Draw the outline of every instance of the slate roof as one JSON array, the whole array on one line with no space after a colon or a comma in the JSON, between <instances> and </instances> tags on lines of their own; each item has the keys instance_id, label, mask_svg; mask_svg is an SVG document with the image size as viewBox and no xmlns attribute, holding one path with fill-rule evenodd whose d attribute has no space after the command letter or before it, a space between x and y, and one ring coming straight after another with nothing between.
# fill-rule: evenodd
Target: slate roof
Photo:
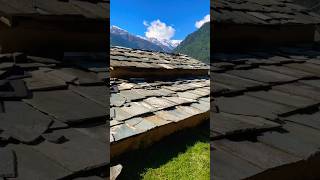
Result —
<instances>
[{"instance_id":1,"label":"slate roof","mask_svg":"<svg viewBox=\"0 0 320 180\"><path fill-rule=\"evenodd\" d=\"M211 125L210 129L211 143L211 169L213 179L279 179L316 179L320 177L317 167L319 162L320 134L320 48L318 44L307 46L282 47L238 53L216 53L212 55L211 74Z\"/></svg>"},{"instance_id":2,"label":"slate roof","mask_svg":"<svg viewBox=\"0 0 320 180\"><path fill-rule=\"evenodd\" d=\"M211 17L214 23L220 23L240 24L263 25L271 25L288 24L292 25L303 24L319 24L320 20L320 16L299 5L295 4L292 0L219 0L211 2Z\"/></svg>"},{"instance_id":3,"label":"slate roof","mask_svg":"<svg viewBox=\"0 0 320 180\"><path fill-rule=\"evenodd\" d=\"M50 0L1 0L0 3L1 3L0 10L0 15L10 18L22 16L62 16L60 15L69 16L80 16L88 18L99 19L106 19L109 15L109 0Z\"/></svg>"},{"instance_id":4,"label":"slate roof","mask_svg":"<svg viewBox=\"0 0 320 180\"><path fill-rule=\"evenodd\" d=\"M75 179L84 176L88 176L94 179L102 179L106 174L106 167L109 162L107 144L106 112L108 102L106 85L107 73L107 68L105 63L106 55L98 56L66 56L62 62L52 59L30 56L23 53L0 54L0 160L0 178L13 179L49 179Z\"/></svg>"},{"instance_id":5,"label":"slate roof","mask_svg":"<svg viewBox=\"0 0 320 180\"><path fill-rule=\"evenodd\" d=\"M210 67L199 61L186 56L131 49L119 47L111 47L110 89L111 93L110 104L110 138L111 146L117 143L162 127L171 124L177 124L189 118L205 113L209 113L209 106L210 82L208 74ZM126 69L129 67L133 67L126 77L113 77L115 69ZM197 75L182 76L178 72L184 72L189 70L200 71ZM141 77L137 74L131 73L136 68L142 68L147 76ZM158 70L161 75L151 73ZM172 70L168 74L166 70ZM149 137L150 141L155 137Z\"/></svg>"},{"instance_id":6,"label":"slate roof","mask_svg":"<svg viewBox=\"0 0 320 180\"><path fill-rule=\"evenodd\" d=\"M186 55L180 54L171 54L159 52L155 52L144 50L135 49L113 46L115 47L111 47L110 56L111 61L110 62L110 67L114 69L120 69L131 68L135 69L139 68L152 71L159 70L163 71L164 70L170 70L173 75L177 75L177 71L188 72L187 70L194 70L194 72L199 72L202 74L207 74L209 67L208 65ZM152 72L148 72L149 74Z\"/></svg>"}]
</instances>

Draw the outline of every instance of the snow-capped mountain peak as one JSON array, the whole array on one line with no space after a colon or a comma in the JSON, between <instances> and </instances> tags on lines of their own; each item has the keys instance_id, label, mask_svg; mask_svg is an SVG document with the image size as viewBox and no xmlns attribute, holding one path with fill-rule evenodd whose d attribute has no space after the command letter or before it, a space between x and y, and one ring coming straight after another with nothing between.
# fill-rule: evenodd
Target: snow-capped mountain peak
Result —
<instances>
[{"instance_id":1,"label":"snow-capped mountain peak","mask_svg":"<svg viewBox=\"0 0 320 180\"><path fill-rule=\"evenodd\" d=\"M128 34L128 31L125 30L117 26L113 25L112 27L111 25L110 31L111 33L120 34Z\"/></svg>"},{"instance_id":2,"label":"snow-capped mountain peak","mask_svg":"<svg viewBox=\"0 0 320 180\"><path fill-rule=\"evenodd\" d=\"M157 46L163 50L161 51L168 52L172 52L174 48L175 48L180 44L181 40L172 40L162 39L160 40L155 38L151 38L145 37L138 35L134 35L123 29L117 26L114 26L114 25L110 27L110 30L111 34L123 36L122 38L127 38L138 42L143 44L143 41L148 42Z\"/></svg>"}]
</instances>

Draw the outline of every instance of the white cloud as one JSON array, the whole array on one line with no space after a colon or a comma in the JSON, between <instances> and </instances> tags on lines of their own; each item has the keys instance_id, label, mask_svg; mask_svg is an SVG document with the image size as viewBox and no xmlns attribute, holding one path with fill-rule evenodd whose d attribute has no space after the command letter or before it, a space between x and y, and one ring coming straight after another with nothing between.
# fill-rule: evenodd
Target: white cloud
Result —
<instances>
[{"instance_id":1,"label":"white cloud","mask_svg":"<svg viewBox=\"0 0 320 180\"><path fill-rule=\"evenodd\" d=\"M144 26L149 26L149 24L145 19L143 22Z\"/></svg>"},{"instance_id":2,"label":"white cloud","mask_svg":"<svg viewBox=\"0 0 320 180\"><path fill-rule=\"evenodd\" d=\"M166 25L163 21L162 23L158 18L158 20L152 21L150 24L146 21L143 22L143 24L147 27L147 31L145 32L145 36L148 38L155 38L161 41L162 40L169 40L173 37L175 33L175 29L171 26Z\"/></svg>"},{"instance_id":3,"label":"white cloud","mask_svg":"<svg viewBox=\"0 0 320 180\"><path fill-rule=\"evenodd\" d=\"M200 28L204 23L205 25L205 23L210 21L210 15L209 14L205 16L204 17L204 18L199 21L196 21L195 26L195 27Z\"/></svg>"}]
</instances>

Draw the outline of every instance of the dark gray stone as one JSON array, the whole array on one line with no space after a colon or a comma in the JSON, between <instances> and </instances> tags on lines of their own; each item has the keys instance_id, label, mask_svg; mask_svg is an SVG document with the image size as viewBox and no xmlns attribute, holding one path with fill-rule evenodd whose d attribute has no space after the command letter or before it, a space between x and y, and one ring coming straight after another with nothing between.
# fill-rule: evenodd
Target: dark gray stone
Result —
<instances>
[{"instance_id":1,"label":"dark gray stone","mask_svg":"<svg viewBox=\"0 0 320 180\"><path fill-rule=\"evenodd\" d=\"M49 157L33 149L32 150L32 146L23 145L19 144L21 145L9 145L9 147L13 149L16 153L17 159L17 177L11 179L15 180L32 179L32 180L39 179L60 179L73 173Z\"/></svg>"},{"instance_id":2,"label":"dark gray stone","mask_svg":"<svg viewBox=\"0 0 320 180\"><path fill-rule=\"evenodd\" d=\"M45 112L59 120L63 122L69 123L80 122L86 120L98 118L102 118L106 116L106 109L92 101L81 96L69 90L58 90L60 91L37 92L33 92L33 99L25 99L24 101L33 106L41 111Z\"/></svg>"},{"instance_id":3,"label":"dark gray stone","mask_svg":"<svg viewBox=\"0 0 320 180\"><path fill-rule=\"evenodd\" d=\"M108 96L107 87L105 86L71 86L70 89L75 92L82 96L87 98L99 104L104 107L107 107L109 100Z\"/></svg>"},{"instance_id":4,"label":"dark gray stone","mask_svg":"<svg viewBox=\"0 0 320 180\"><path fill-rule=\"evenodd\" d=\"M26 143L30 143L38 139L42 133L44 133L49 127L52 121L49 117L29 106L23 102L13 101L4 102L4 113L0 113L0 127L7 133L12 137L22 142Z\"/></svg>"},{"instance_id":5,"label":"dark gray stone","mask_svg":"<svg viewBox=\"0 0 320 180\"><path fill-rule=\"evenodd\" d=\"M0 148L0 177L11 178L12 178L16 177L17 173L17 168L16 155L14 151L8 148Z\"/></svg>"},{"instance_id":6,"label":"dark gray stone","mask_svg":"<svg viewBox=\"0 0 320 180\"><path fill-rule=\"evenodd\" d=\"M59 164L72 172L76 172L88 170L95 168L101 167L106 165L109 163L109 159L108 152L106 144L95 139L77 130L73 129L64 129L60 130L57 130L52 133L58 136L65 136L69 141L59 144L51 143L46 141L36 146L33 146L34 149L42 154L55 161Z\"/></svg>"}]
</instances>

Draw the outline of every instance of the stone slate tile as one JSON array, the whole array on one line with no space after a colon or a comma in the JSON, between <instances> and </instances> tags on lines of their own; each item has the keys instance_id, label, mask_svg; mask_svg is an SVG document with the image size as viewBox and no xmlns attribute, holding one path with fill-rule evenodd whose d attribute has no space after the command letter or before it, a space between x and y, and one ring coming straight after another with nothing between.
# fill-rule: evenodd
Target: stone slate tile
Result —
<instances>
[{"instance_id":1,"label":"stone slate tile","mask_svg":"<svg viewBox=\"0 0 320 180\"><path fill-rule=\"evenodd\" d=\"M159 116L155 115L151 115L143 118L145 119L145 120L150 122L156 125L157 126L161 126L172 122L170 121L168 121L164 119Z\"/></svg>"},{"instance_id":2,"label":"stone slate tile","mask_svg":"<svg viewBox=\"0 0 320 180\"><path fill-rule=\"evenodd\" d=\"M177 97L171 96L173 97L163 97L163 98L168 100L172 102L177 105L188 104L190 104L198 101L189 98Z\"/></svg>"},{"instance_id":3,"label":"stone slate tile","mask_svg":"<svg viewBox=\"0 0 320 180\"><path fill-rule=\"evenodd\" d=\"M173 110L164 110L155 112L154 114L168 121L177 122L181 121L191 116L190 114L180 111L176 109L171 109Z\"/></svg>"},{"instance_id":4,"label":"stone slate tile","mask_svg":"<svg viewBox=\"0 0 320 180\"><path fill-rule=\"evenodd\" d=\"M211 84L211 90L213 92L211 92L213 96L221 96L221 95L229 93L234 92L244 91L244 89L237 89L234 87L220 83L216 82Z\"/></svg>"},{"instance_id":5,"label":"stone slate tile","mask_svg":"<svg viewBox=\"0 0 320 180\"><path fill-rule=\"evenodd\" d=\"M100 141L95 138L91 137L86 134L74 129L64 129L51 132L55 134L64 136L69 140L61 144L58 144L45 141L36 146L33 146L33 149L43 154L49 158L67 169L72 172L76 172L88 170L99 167L105 166L109 161L109 156L107 156L107 148L106 144Z\"/></svg>"},{"instance_id":6,"label":"stone slate tile","mask_svg":"<svg viewBox=\"0 0 320 180\"><path fill-rule=\"evenodd\" d=\"M130 114L127 112L118 107L112 107L114 108L110 108L110 118L113 120L120 121L120 122L124 120L128 119L132 117L131 114Z\"/></svg>"},{"instance_id":7,"label":"stone slate tile","mask_svg":"<svg viewBox=\"0 0 320 180\"><path fill-rule=\"evenodd\" d=\"M253 124L247 123L231 117L226 116L222 113L211 113L211 117L210 130L211 131L221 134L226 135L232 135L237 133L241 133L247 131L251 131L257 129L259 129L259 127Z\"/></svg>"},{"instance_id":8,"label":"stone slate tile","mask_svg":"<svg viewBox=\"0 0 320 180\"><path fill-rule=\"evenodd\" d=\"M135 89L131 90L146 97L148 97L161 96L155 92L157 91L155 91L145 89Z\"/></svg>"},{"instance_id":9,"label":"stone slate tile","mask_svg":"<svg viewBox=\"0 0 320 180\"><path fill-rule=\"evenodd\" d=\"M138 124L145 119L139 117L137 118L132 118L125 121L125 125L126 124L131 127L133 127Z\"/></svg>"},{"instance_id":10,"label":"stone slate tile","mask_svg":"<svg viewBox=\"0 0 320 180\"><path fill-rule=\"evenodd\" d=\"M46 131L52 123L52 119L46 115L36 110L23 102L19 101L8 101L4 103L4 112L0 114L0 129L2 129L12 137L22 142L26 143L30 143L34 141L40 137L40 135Z\"/></svg>"},{"instance_id":11,"label":"stone slate tile","mask_svg":"<svg viewBox=\"0 0 320 180\"><path fill-rule=\"evenodd\" d=\"M199 100L201 101L196 102L198 103L193 103L189 106L196 108L202 112L202 113L205 112L209 111L210 109L210 103L203 101Z\"/></svg>"},{"instance_id":12,"label":"stone slate tile","mask_svg":"<svg viewBox=\"0 0 320 180\"><path fill-rule=\"evenodd\" d=\"M265 118L270 119L276 119L278 115L279 115L290 112L294 109L293 108L279 104L274 103L267 101L261 100L257 98L252 97L243 95L244 96L230 97L220 97L215 99L215 101L218 106L220 111L232 114L246 115L251 116L256 116Z\"/></svg>"},{"instance_id":13,"label":"stone slate tile","mask_svg":"<svg viewBox=\"0 0 320 180\"><path fill-rule=\"evenodd\" d=\"M91 72L87 72L79 69L71 68L62 68L61 71L67 74L72 76L76 76L78 78L75 83L79 85L86 85L99 84L103 84L103 81L99 80L96 74Z\"/></svg>"},{"instance_id":14,"label":"stone slate tile","mask_svg":"<svg viewBox=\"0 0 320 180\"><path fill-rule=\"evenodd\" d=\"M258 141L262 142L271 146L277 148L294 155L298 156L302 158L306 158L308 157L319 150L319 143L315 142L317 137L319 136L319 132L314 130L313 129L297 125L286 125L285 129L289 132L280 133L278 132L269 132L265 133L261 136L258 137ZM295 126L297 127L292 127ZM314 138L309 138L312 137Z\"/></svg>"},{"instance_id":15,"label":"stone slate tile","mask_svg":"<svg viewBox=\"0 0 320 180\"><path fill-rule=\"evenodd\" d=\"M152 112L151 111L151 110L142 104L138 102L131 102L133 103L129 103L128 106L125 106L120 108L120 112L117 111L116 114L116 120L123 120L140 115L141 115ZM126 112L124 113L125 115L120 115L121 111L122 111ZM123 116L123 118L121 117Z\"/></svg>"},{"instance_id":16,"label":"stone slate tile","mask_svg":"<svg viewBox=\"0 0 320 180\"><path fill-rule=\"evenodd\" d=\"M253 125L255 127L251 129L245 128L244 129L245 130L256 131L256 132L267 129L271 129L280 127L281 125L275 122L259 117L242 115L237 115L225 113L211 113L211 116L213 120L213 124L214 126L216 117L217 115L217 119L227 119L231 123L236 122L236 124L240 124L247 125L248 127ZM232 130L232 127L238 127L236 126L231 125L230 127ZM239 129L238 130L234 128L236 132L237 130L243 131L243 129ZM226 122L224 121L223 121L222 124Z\"/></svg>"},{"instance_id":17,"label":"stone slate tile","mask_svg":"<svg viewBox=\"0 0 320 180\"><path fill-rule=\"evenodd\" d=\"M169 96L175 93L176 92L168 90L166 89L158 89L154 90L151 90L152 92L159 95L160 96Z\"/></svg>"},{"instance_id":18,"label":"stone slate tile","mask_svg":"<svg viewBox=\"0 0 320 180\"><path fill-rule=\"evenodd\" d=\"M15 178L10 178L10 180L35 179L48 179L49 176L52 179L60 179L70 174L72 172L70 171L47 156L34 150L31 146L23 145L19 144L21 145L10 145L7 147L12 149L16 152L17 162L17 177Z\"/></svg>"},{"instance_id":19,"label":"stone slate tile","mask_svg":"<svg viewBox=\"0 0 320 180\"><path fill-rule=\"evenodd\" d=\"M146 98L147 96L140 94L134 90L122 90L124 91L120 91L120 95L127 99L127 101L134 101Z\"/></svg>"},{"instance_id":20,"label":"stone slate tile","mask_svg":"<svg viewBox=\"0 0 320 180\"><path fill-rule=\"evenodd\" d=\"M180 112L186 114L190 114L192 116L197 115L201 113L202 113L202 111L196 108L189 106L177 106L176 108L178 112Z\"/></svg>"},{"instance_id":21,"label":"stone slate tile","mask_svg":"<svg viewBox=\"0 0 320 180\"><path fill-rule=\"evenodd\" d=\"M142 131L147 131L156 127L157 125L153 123L150 121L146 120L143 118L140 119L142 120L138 122L134 125L132 125L133 127L141 130ZM127 125L128 123L127 121L133 120L131 119L129 120L126 121ZM135 117L134 119L136 119Z\"/></svg>"},{"instance_id":22,"label":"stone slate tile","mask_svg":"<svg viewBox=\"0 0 320 180\"><path fill-rule=\"evenodd\" d=\"M26 98L29 94L29 93L24 81L22 80L18 79L16 80L12 80L6 81L8 80L3 80L0 85L1 90L0 91L0 99L3 100L19 100L23 98Z\"/></svg>"},{"instance_id":23,"label":"stone slate tile","mask_svg":"<svg viewBox=\"0 0 320 180\"><path fill-rule=\"evenodd\" d=\"M123 105L126 101L126 98L122 96L118 93L111 93L110 100L110 104L111 106L115 106L119 107Z\"/></svg>"},{"instance_id":24,"label":"stone slate tile","mask_svg":"<svg viewBox=\"0 0 320 180\"><path fill-rule=\"evenodd\" d=\"M253 80L266 83L273 83L288 82L293 81L298 79L287 75L286 75L262 69L252 69L250 70L238 70L228 71L228 74L230 74L244 78Z\"/></svg>"},{"instance_id":25,"label":"stone slate tile","mask_svg":"<svg viewBox=\"0 0 320 180\"><path fill-rule=\"evenodd\" d=\"M13 178L17 176L17 172L16 170L17 168L16 155L14 151L8 148L1 148L0 151L0 161L1 159L0 168L0 177Z\"/></svg>"},{"instance_id":26,"label":"stone slate tile","mask_svg":"<svg viewBox=\"0 0 320 180\"><path fill-rule=\"evenodd\" d=\"M146 99L143 101L149 104L154 108L152 109L160 110L172 107L176 105L177 104L164 98L156 97L151 97Z\"/></svg>"},{"instance_id":27,"label":"stone slate tile","mask_svg":"<svg viewBox=\"0 0 320 180\"><path fill-rule=\"evenodd\" d=\"M262 169L242 159L232 155L224 150L216 149L215 150L211 150L210 159L210 163L214 165L215 166L210 166L210 169L213 174L217 177L221 179L229 179L227 180L236 179L244 179L259 173L263 170Z\"/></svg>"},{"instance_id":28,"label":"stone slate tile","mask_svg":"<svg viewBox=\"0 0 320 180\"><path fill-rule=\"evenodd\" d=\"M320 93L318 88L312 86L308 86L308 85L301 83L297 82L295 83L287 84L276 86L273 87L273 89L287 93L312 99L312 100L319 101L320 99Z\"/></svg>"},{"instance_id":29,"label":"stone slate tile","mask_svg":"<svg viewBox=\"0 0 320 180\"><path fill-rule=\"evenodd\" d=\"M110 132L114 138L116 140L114 141L119 141L119 140L133 136L141 133L144 132L143 130L139 129L135 129L130 127L126 124L122 124L120 125L119 125L111 127Z\"/></svg>"},{"instance_id":30,"label":"stone slate tile","mask_svg":"<svg viewBox=\"0 0 320 180\"><path fill-rule=\"evenodd\" d=\"M118 85L117 86L120 91L125 90L129 90L138 85L133 83L128 83L124 82Z\"/></svg>"},{"instance_id":31,"label":"stone slate tile","mask_svg":"<svg viewBox=\"0 0 320 180\"><path fill-rule=\"evenodd\" d=\"M320 131L317 130L309 127L306 127L302 125L291 122L285 122L287 123L283 125L283 128L298 139L303 141L314 145L320 147L320 143L318 140L319 137L320 139ZM311 137L313 138L310 138Z\"/></svg>"},{"instance_id":32,"label":"stone slate tile","mask_svg":"<svg viewBox=\"0 0 320 180\"><path fill-rule=\"evenodd\" d=\"M71 83L77 80L78 78L77 76L69 74L58 69L53 69L48 72L46 73L50 76L53 76L62 80L66 82L67 83Z\"/></svg>"},{"instance_id":33,"label":"stone slate tile","mask_svg":"<svg viewBox=\"0 0 320 180\"><path fill-rule=\"evenodd\" d=\"M293 63L291 64L286 64L285 66L296 69L300 70L314 74L318 77L320 76L320 65L318 65L310 63Z\"/></svg>"},{"instance_id":34,"label":"stone slate tile","mask_svg":"<svg viewBox=\"0 0 320 180\"><path fill-rule=\"evenodd\" d=\"M307 78L314 77L314 74L303 71L302 71L295 69L283 66L261 66L260 68L276 72L287 75L299 78L299 79L303 78Z\"/></svg>"},{"instance_id":35,"label":"stone slate tile","mask_svg":"<svg viewBox=\"0 0 320 180\"><path fill-rule=\"evenodd\" d=\"M60 64L60 61L54 60L55 59L41 57L31 56L28 55L27 58L28 59L34 62L37 62L47 64Z\"/></svg>"},{"instance_id":36,"label":"stone slate tile","mask_svg":"<svg viewBox=\"0 0 320 180\"><path fill-rule=\"evenodd\" d=\"M37 71L35 71L31 72L32 77L30 78L26 78L24 79L29 90L36 91L50 90L61 89L66 89L67 87L67 86L66 82L60 79L50 75L49 74L39 70Z\"/></svg>"},{"instance_id":37,"label":"stone slate tile","mask_svg":"<svg viewBox=\"0 0 320 180\"><path fill-rule=\"evenodd\" d=\"M316 112L314 113L296 114L283 118L284 120L294 122L303 125L307 126L320 130L320 112Z\"/></svg>"},{"instance_id":38,"label":"stone slate tile","mask_svg":"<svg viewBox=\"0 0 320 180\"><path fill-rule=\"evenodd\" d=\"M239 89L243 89L245 88L247 89L255 87L260 87L266 84L260 82L248 79L241 78L239 77L224 73L215 73L214 72L213 77L214 82L220 82L224 84L227 84L231 86Z\"/></svg>"},{"instance_id":39,"label":"stone slate tile","mask_svg":"<svg viewBox=\"0 0 320 180\"><path fill-rule=\"evenodd\" d=\"M109 103L108 95L107 91L107 87L105 86L70 86L69 90L70 89L74 92L78 93L78 94L91 100L99 104L104 107L108 107L107 106Z\"/></svg>"},{"instance_id":40,"label":"stone slate tile","mask_svg":"<svg viewBox=\"0 0 320 180\"><path fill-rule=\"evenodd\" d=\"M201 97L203 97L201 95L193 93L193 91L186 91L184 92L178 92L177 94L179 97L191 99L196 100Z\"/></svg>"},{"instance_id":41,"label":"stone slate tile","mask_svg":"<svg viewBox=\"0 0 320 180\"><path fill-rule=\"evenodd\" d=\"M298 81L300 82L307 85L315 87L320 89L320 80L318 79L314 80L302 80Z\"/></svg>"},{"instance_id":42,"label":"stone slate tile","mask_svg":"<svg viewBox=\"0 0 320 180\"><path fill-rule=\"evenodd\" d=\"M106 137L106 132L108 132L109 127L109 123L108 125L104 124L100 125L84 125L79 127L75 127L75 129L88 136L89 137L90 137L105 143L108 143L108 139Z\"/></svg>"},{"instance_id":43,"label":"stone slate tile","mask_svg":"<svg viewBox=\"0 0 320 180\"><path fill-rule=\"evenodd\" d=\"M318 102L308 98L306 98L299 96L294 95L285 93L280 91L272 90L268 91L264 91L252 92L246 93L247 95L262 99L276 103L284 104L284 105L288 106L292 106L298 108L303 108L314 105L318 104Z\"/></svg>"},{"instance_id":44,"label":"stone slate tile","mask_svg":"<svg viewBox=\"0 0 320 180\"><path fill-rule=\"evenodd\" d=\"M67 123L80 122L86 120L97 118L101 118L106 116L106 109L92 101L72 92L73 91L67 90L58 90L60 91L37 92L33 92L33 99L25 99L24 101L43 112L44 112L52 116L58 120Z\"/></svg>"},{"instance_id":45,"label":"stone slate tile","mask_svg":"<svg viewBox=\"0 0 320 180\"><path fill-rule=\"evenodd\" d=\"M255 165L265 170L288 164L294 163L302 159L299 158L294 156L266 145L258 142L254 143L255 142L244 141L238 142L227 140L219 140L212 143L214 147L218 147L224 150L237 157L242 158Z\"/></svg>"}]
</instances>

